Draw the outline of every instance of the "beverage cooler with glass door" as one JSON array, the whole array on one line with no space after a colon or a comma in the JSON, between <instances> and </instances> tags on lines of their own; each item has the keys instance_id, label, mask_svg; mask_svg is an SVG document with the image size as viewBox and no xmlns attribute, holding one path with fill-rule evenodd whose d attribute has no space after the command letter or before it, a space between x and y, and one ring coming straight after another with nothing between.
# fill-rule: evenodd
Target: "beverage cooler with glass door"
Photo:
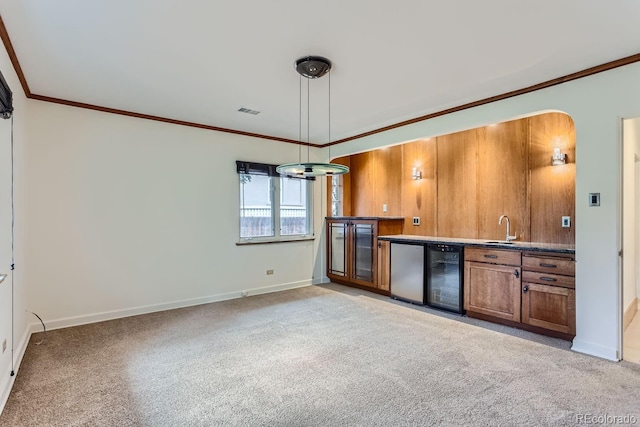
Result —
<instances>
[{"instance_id":1,"label":"beverage cooler with glass door","mask_svg":"<svg viewBox=\"0 0 640 427\"><path fill-rule=\"evenodd\" d=\"M463 306L463 283L462 279L463 275L463 246L443 244L429 244L427 248L426 288L425 303L430 306L441 309L461 314L464 313Z\"/></svg>"}]
</instances>

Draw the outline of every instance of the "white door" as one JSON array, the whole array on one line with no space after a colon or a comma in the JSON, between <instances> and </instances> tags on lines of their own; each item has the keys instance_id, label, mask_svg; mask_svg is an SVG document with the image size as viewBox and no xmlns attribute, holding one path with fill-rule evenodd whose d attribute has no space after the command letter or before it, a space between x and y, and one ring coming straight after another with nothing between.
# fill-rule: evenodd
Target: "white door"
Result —
<instances>
[{"instance_id":1,"label":"white door","mask_svg":"<svg viewBox=\"0 0 640 427\"><path fill-rule=\"evenodd\" d=\"M640 272L638 264L639 255L638 251L640 231L639 214L638 208L640 201L640 188L638 184L638 172L640 153L640 117L636 118L623 120L622 184L622 244L622 311L621 315L622 325L622 356L624 360L640 363L640 318L637 314L638 300L637 285Z\"/></svg>"},{"instance_id":2,"label":"white door","mask_svg":"<svg viewBox=\"0 0 640 427\"><path fill-rule=\"evenodd\" d=\"M11 119L0 119L0 274L7 274L7 278L0 285L0 375L5 376L10 370L12 366L11 360L12 340L11 330L12 324L12 299L11 284L12 280L10 268L11 262ZM4 377L0 384L4 384Z\"/></svg>"}]
</instances>

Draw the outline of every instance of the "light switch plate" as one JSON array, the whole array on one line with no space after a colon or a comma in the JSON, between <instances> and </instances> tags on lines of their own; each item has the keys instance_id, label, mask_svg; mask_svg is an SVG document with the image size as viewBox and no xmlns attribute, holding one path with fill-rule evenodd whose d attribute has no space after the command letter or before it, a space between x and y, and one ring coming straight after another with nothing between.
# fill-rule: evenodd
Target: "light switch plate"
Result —
<instances>
[{"instance_id":1,"label":"light switch plate","mask_svg":"<svg viewBox=\"0 0 640 427\"><path fill-rule=\"evenodd\" d=\"M570 228L571 226L571 217L569 216L562 216L562 227L565 228Z\"/></svg>"},{"instance_id":2,"label":"light switch plate","mask_svg":"<svg viewBox=\"0 0 640 427\"><path fill-rule=\"evenodd\" d=\"M600 193L589 193L589 206L600 206Z\"/></svg>"},{"instance_id":3,"label":"light switch plate","mask_svg":"<svg viewBox=\"0 0 640 427\"><path fill-rule=\"evenodd\" d=\"M383 213L386 213L388 209L387 208L387 204L383 204L382 209Z\"/></svg>"}]
</instances>

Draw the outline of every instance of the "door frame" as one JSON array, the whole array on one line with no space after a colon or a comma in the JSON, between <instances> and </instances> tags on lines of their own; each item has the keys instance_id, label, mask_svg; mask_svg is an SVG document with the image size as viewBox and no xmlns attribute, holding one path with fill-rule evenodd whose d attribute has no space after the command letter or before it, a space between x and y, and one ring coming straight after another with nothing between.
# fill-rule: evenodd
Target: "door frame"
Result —
<instances>
[{"instance_id":1,"label":"door frame","mask_svg":"<svg viewBox=\"0 0 640 427\"><path fill-rule=\"evenodd\" d=\"M618 360L624 360L624 338L625 322L624 318L625 314L624 293L625 286L624 269L624 233L625 211L624 213L625 201L625 187L624 183L625 171L625 141L624 124L626 120L640 119L640 112L619 117L618 126L618 157L619 171L618 180L619 184L618 197L618 216L620 220L618 230L618 296L617 300L619 321L617 326L618 348ZM638 244L640 237L640 227L635 229L634 243L635 256L633 262L637 263L633 279L634 285L637 294L638 277L640 274L640 266L638 262L640 256ZM634 192L636 199L640 198L640 187L635 177L637 173L638 167L640 167L638 153L634 153ZM639 212L635 211L634 220L638 217ZM638 200L633 204L638 205ZM636 138L640 138L639 134Z\"/></svg>"}]
</instances>

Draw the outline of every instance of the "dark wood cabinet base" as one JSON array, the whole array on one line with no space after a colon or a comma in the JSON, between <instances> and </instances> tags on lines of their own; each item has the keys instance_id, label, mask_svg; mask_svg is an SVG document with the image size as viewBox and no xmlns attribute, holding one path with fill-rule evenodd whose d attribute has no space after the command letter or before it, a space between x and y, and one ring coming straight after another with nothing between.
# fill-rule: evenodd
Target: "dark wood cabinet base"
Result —
<instances>
[{"instance_id":1,"label":"dark wood cabinet base","mask_svg":"<svg viewBox=\"0 0 640 427\"><path fill-rule=\"evenodd\" d=\"M366 286L361 285L350 282L347 280L342 280L331 277L330 280L331 282L336 283L347 286L360 289L379 294L385 296L391 296L390 292L385 290L372 287Z\"/></svg>"},{"instance_id":2,"label":"dark wood cabinet base","mask_svg":"<svg viewBox=\"0 0 640 427\"><path fill-rule=\"evenodd\" d=\"M572 341L575 336L573 335L537 327L522 323L499 318L471 311L467 311L467 316L469 317L505 325L535 333L569 341Z\"/></svg>"}]
</instances>

